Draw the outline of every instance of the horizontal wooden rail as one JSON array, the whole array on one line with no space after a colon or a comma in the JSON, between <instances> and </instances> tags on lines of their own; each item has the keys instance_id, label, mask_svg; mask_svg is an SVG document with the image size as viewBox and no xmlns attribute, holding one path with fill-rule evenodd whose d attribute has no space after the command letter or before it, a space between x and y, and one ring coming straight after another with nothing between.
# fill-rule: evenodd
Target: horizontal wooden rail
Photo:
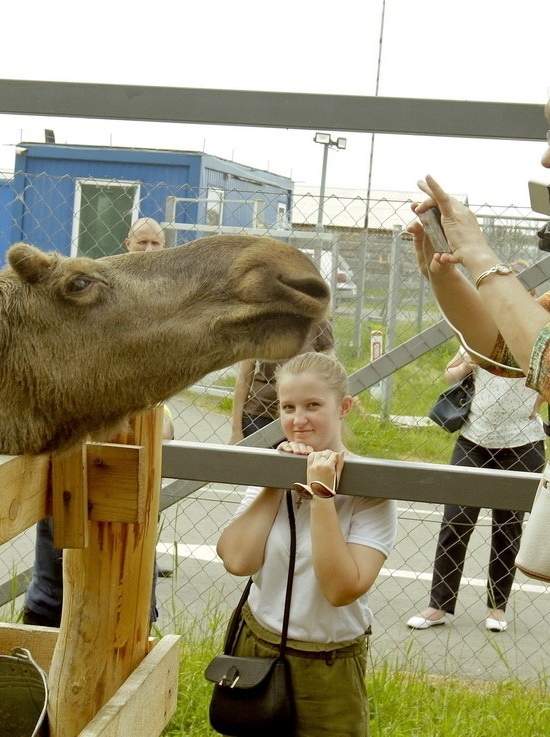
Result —
<instances>
[{"instance_id":1,"label":"horizontal wooden rail","mask_svg":"<svg viewBox=\"0 0 550 737\"><path fill-rule=\"evenodd\" d=\"M143 454L140 446L105 443L90 443L52 458L48 455L30 456L0 456L0 544L3 544L53 512L57 523L56 544L60 547L86 547L86 521L141 522L144 514L144 477ZM53 506L50 491L52 484L54 495Z\"/></svg>"}]
</instances>

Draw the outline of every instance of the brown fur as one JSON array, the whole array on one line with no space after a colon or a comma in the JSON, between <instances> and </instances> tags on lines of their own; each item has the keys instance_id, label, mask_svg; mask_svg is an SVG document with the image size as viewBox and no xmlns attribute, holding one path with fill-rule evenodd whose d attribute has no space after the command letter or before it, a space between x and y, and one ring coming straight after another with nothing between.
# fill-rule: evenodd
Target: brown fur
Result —
<instances>
[{"instance_id":1,"label":"brown fur","mask_svg":"<svg viewBox=\"0 0 550 737\"><path fill-rule=\"evenodd\" d=\"M282 359L298 352L312 323L324 315L328 302L328 289L310 260L296 250L272 239L246 236L221 236L197 240L193 244L156 252L127 254L95 260L46 254L27 244L13 245L8 254L10 267L0 272L0 453L34 453L54 450L82 439L86 434L117 424L124 416L162 401L209 372L246 358Z\"/></svg>"}]
</instances>

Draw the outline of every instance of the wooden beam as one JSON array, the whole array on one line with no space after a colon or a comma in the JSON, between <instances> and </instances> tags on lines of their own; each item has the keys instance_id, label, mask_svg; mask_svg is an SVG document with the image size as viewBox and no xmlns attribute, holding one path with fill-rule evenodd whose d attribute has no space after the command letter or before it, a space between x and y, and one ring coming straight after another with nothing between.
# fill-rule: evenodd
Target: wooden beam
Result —
<instances>
[{"instance_id":1,"label":"wooden beam","mask_svg":"<svg viewBox=\"0 0 550 737\"><path fill-rule=\"evenodd\" d=\"M50 459L49 455L37 456L0 456L0 544L3 544L48 515L48 490Z\"/></svg>"},{"instance_id":2,"label":"wooden beam","mask_svg":"<svg viewBox=\"0 0 550 737\"><path fill-rule=\"evenodd\" d=\"M23 647L29 650L33 658L38 664L42 668L47 672L50 666L52 656L59 632L59 628L46 627L7 623L0 623L0 653L9 654L16 647Z\"/></svg>"},{"instance_id":3,"label":"wooden beam","mask_svg":"<svg viewBox=\"0 0 550 737\"><path fill-rule=\"evenodd\" d=\"M56 514L58 521L54 529L56 547L77 547L85 543L86 528L83 522L85 511L93 521L126 522L139 522L144 520L145 504L146 472L141 448L137 445L120 445L109 443L90 443L51 457L47 455L31 456L0 456L0 544L5 543L51 513L52 503L50 489L52 480L59 492L56 496ZM83 492L86 476L88 483L88 500ZM85 450L86 466L81 458L83 446Z\"/></svg>"},{"instance_id":4,"label":"wooden beam","mask_svg":"<svg viewBox=\"0 0 550 737\"><path fill-rule=\"evenodd\" d=\"M164 729L175 710L177 701L180 646L180 637L175 635L167 635L159 641L112 697L81 732L79 737L119 737L123 735L134 737L158 737Z\"/></svg>"},{"instance_id":5,"label":"wooden beam","mask_svg":"<svg viewBox=\"0 0 550 737\"><path fill-rule=\"evenodd\" d=\"M52 502L53 524L53 542L55 548L85 548L88 544L88 495L87 470L85 444L80 444L65 451L59 452L52 456Z\"/></svg>"},{"instance_id":6,"label":"wooden beam","mask_svg":"<svg viewBox=\"0 0 550 737\"><path fill-rule=\"evenodd\" d=\"M152 586L161 475L161 441L163 417L163 408L155 408L136 416L133 421L133 432L121 438L122 442L142 445L147 489L142 523L128 524L90 521L89 546L84 549L66 550L63 557L64 573L64 589L61 627L50 670L50 689L49 716L51 737L76 737L147 655L150 624Z\"/></svg>"},{"instance_id":7,"label":"wooden beam","mask_svg":"<svg viewBox=\"0 0 550 737\"><path fill-rule=\"evenodd\" d=\"M125 522L143 522L145 508L146 477L142 447L135 445L120 445L112 443L90 443L86 444L89 496L89 516L91 520L98 521Z\"/></svg>"},{"instance_id":8,"label":"wooden beam","mask_svg":"<svg viewBox=\"0 0 550 737\"><path fill-rule=\"evenodd\" d=\"M0 653L9 654L16 647L23 647L29 649L34 659L45 671L49 671L54 649L58 638L59 628L9 623L0 623ZM149 636L148 647L148 653L158 644L159 638Z\"/></svg>"}]
</instances>

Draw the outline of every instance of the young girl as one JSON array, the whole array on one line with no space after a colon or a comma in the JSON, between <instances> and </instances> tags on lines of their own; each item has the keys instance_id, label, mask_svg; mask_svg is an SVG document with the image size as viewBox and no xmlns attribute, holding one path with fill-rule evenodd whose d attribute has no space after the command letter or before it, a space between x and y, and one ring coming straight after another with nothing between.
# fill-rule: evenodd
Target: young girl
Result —
<instances>
[{"instance_id":1,"label":"young girl","mask_svg":"<svg viewBox=\"0 0 550 737\"><path fill-rule=\"evenodd\" d=\"M371 622L366 593L370 589L394 543L396 531L396 504L389 500L324 494L335 486L347 452L342 441L342 420L352 407L345 370L335 359L320 353L305 353L290 360L278 370L277 381L281 423L287 440L278 447L281 451L307 456L307 486L317 492L311 496L293 490L297 535L295 574L288 632L288 654L297 711L297 737L366 737L368 733L368 712L365 682L367 639ZM283 489L266 487L249 489L234 519L222 533L217 550L227 570L236 575L253 577L253 584L243 612L244 624L236 648L237 655L272 657L278 653L288 568L290 531Z\"/></svg>"}]
</instances>

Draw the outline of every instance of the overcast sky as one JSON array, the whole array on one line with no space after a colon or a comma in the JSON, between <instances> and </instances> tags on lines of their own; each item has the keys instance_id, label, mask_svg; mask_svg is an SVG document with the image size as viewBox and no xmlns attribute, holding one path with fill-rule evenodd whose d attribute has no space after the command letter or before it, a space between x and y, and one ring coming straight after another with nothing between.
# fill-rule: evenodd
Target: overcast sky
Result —
<instances>
[{"instance_id":1,"label":"overcast sky","mask_svg":"<svg viewBox=\"0 0 550 737\"><path fill-rule=\"evenodd\" d=\"M340 0L335 4L316 0L278 0L277 4L246 0L212 0L200 3L161 0L148 4L116 0L101 0L76 8L74 1L53 0L49 3L23 0L2 7L1 77L8 78L369 95L374 94L382 0ZM546 0L437 0L387 0L380 88L380 95L475 100L544 103L550 92L550 2ZM0 170L13 168L14 144L20 139L43 140L43 128L54 127L58 142L199 150L290 176L298 183L315 186L319 184L322 148L312 142L312 132L245 128L0 116ZM468 194L471 202L527 205L527 179L549 179L539 164L543 143L376 136L374 159L373 189L414 191L417 178L431 171L452 191ZM334 131L348 137L348 150L329 154L328 187L366 188L371 135Z\"/></svg>"}]
</instances>

